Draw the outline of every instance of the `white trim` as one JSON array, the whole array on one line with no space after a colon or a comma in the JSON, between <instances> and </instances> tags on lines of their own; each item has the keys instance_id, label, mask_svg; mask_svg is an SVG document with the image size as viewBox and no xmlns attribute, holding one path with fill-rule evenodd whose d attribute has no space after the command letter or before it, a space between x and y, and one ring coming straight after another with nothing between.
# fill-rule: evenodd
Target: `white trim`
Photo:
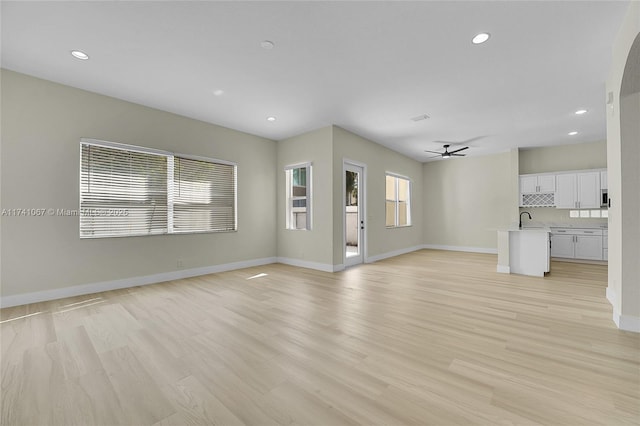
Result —
<instances>
[{"instance_id":1,"label":"white trim","mask_svg":"<svg viewBox=\"0 0 640 426\"><path fill-rule=\"evenodd\" d=\"M392 251L369 257L365 259L365 263L373 263L385 259L405 254L423 249L422 245L417 246L409 247Z\"/></svg>"},{"instance_id":2,"label":"white trim","mask_svg":"<svg viewBox=\"0 0 640 426\"><path fill-rule=\"evenodd\" d=\"M425 249L431 249L452 251L471 252L476 253L497 254L497 249L495 248L476 247L458 246L438 245L430 244L426 244L422 246Z\"/></svg>"},{"instance_id":3,"label":"white trim","mask_svg":"<svg viewBox=\"0 0 640 426\"><path fill-rule=\"evenodd\" d=\"M640 317L636 317L628 315L621 315L619 311L617 310L615 302L616 300L616 292L612 287L608 286L606 289L606 298L611 305L613 309L612 318L616 326L621 330L633 332L640 332Z\"/></svg>"},{"instance_id":4,"label":"white trim","mask_svg":"<svg viewBox=\"0 0 640 426\"><path fill-rule=\"evenodd\" d=\"M165 156L173 156L174 153L167 151L144 147L121 143L101 140L90 138L86 138L82 137L80 140L81 145L90 145L110 148L128 151Z\"/></svg>"},{"instance_id":5,"label":"white trim","mask_svg":"<svg viewBox=\"0 0 640 426\"><path fill-rule=\"evenodd\" d=\"M400 178L406 180L410 182L412 182L412 179L408 176L389 171L385 171L385 175L388 175L396 178Z\"/></svg>"},{"instance_id":6,"label":"white trim","mask_svg":"<svg viewBox=\"0 0 640 426\"><path fill-rule=\"evenodd\" d=\"M609 302L614 308L615 311L615 305L616 295L615 291L612 287L608 286L607 285L606 292L606 298Z\"/></svg>"},{"instance_id":7,"label":"white trim","mask_svg":"<svg viewBox=\"0 0 640 426\"><path fill-rule=\"evenodd\" d=\"M287 164L284 168L285 171L300 168L304 168L312 166L312 162L305 162L301 163L294 164L288 165Z\"/></svg>"},{"instance_id":8,"label":"white trim","mask_svg":"<svg viewBox=\"0 0 640 426\"><path fill-rule=\"evenodd\" d=\"M172 156L189 160L198 161L217 164L222 164L224 165L235 166L237 170L238 164L235 162L208 157L193 155L178 153L171 153Z\"/></svg>"},{"instance_id":9,"label":"white trim","mask_svg":"<svg viewBox=\"0 0 640 426\"><path fill-rule=\"evenodd\" d=\"M308 162L285 166L284 170L285 174L285 181L286 191L285 196L286 200L285 211L286 215L285 226L285 230L300 231L311 231L313 228L313 171L312 162ZM306 202L306 226L304 229L292 228L293 202L295 199L304 199ZM293 170L303 168L306 170L306 195L303 197L293 197Z\"/></svg>"},{"instance_id":10,"label":"white trim","mask_svg":"<svg viewBox=\"0 0 640 426\"><path fill-rule=\"evenodd\" d=\"M168 272L144 276L134 277L117 280L93 283L36 292L0 297L0 307L5 308L39 302L44 302L64 298L84 295L120 289L146 285L192 277L269 264L277 262L275 257L256 259L203 267Z\"/></svg>"},{"instance_id":11,"label":"white trim","mask_svg":"<svg viewBox=\"0 0 640 426\"><path fill-rule=\"evenodd\" d=\"M368 255L367 241L368 225L366 218L367 202L367 164L348 159L343 157L342 172L342 199L341 203L342 229L342 249L343 268L365 263ZM347 258L346 253L346 216L345 212L346 208L346 172L349 166L361 169L361 174L358 189L358 220L364 222L364 232L358 228L358 235L360 239L361 252L360 256ZM350 262L349 259L362 259L362 261ZM357 170L349 170L359 172Z\"/></svg>"},{"instance_id":12,"label":"white trim","mask_svg":"<svg viewBox=\"0 0 640 426\"><path fill-rule=\"evenodd\" d=\"M317 270L325 272L335 272L344 269L344 265L335 265L303 260L292 258L281 257L277 257L275 262L293 266L300 267L304 268Z\"/></svg>"},{"instance_id":13,"label":"white trim","mask_svg":"<svg viewBox=\"0 0 640 426\"><path fill-rule=\"evenodd\" d=\"M617 324L619 329L625 331L640 333L640 317L636 317L627 315L620 315ZM615 317L614 320L615 322Z\"/></svg>"},{"instance_id":14,"label":"white trim","mask_svg":"<svg viewBox=\"0 0 640 426\"><path fill-rule=\"evenodd\" d=\"M510 274L510 266L501 265L497 265L497 272L499 273L503 273Z\"/></svg>"}]
</instances>

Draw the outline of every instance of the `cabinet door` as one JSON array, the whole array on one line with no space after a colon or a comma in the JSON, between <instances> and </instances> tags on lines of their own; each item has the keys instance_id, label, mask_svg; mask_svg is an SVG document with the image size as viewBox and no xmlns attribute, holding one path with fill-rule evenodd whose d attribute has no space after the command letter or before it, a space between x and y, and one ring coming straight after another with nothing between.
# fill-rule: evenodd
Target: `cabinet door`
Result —
<instances>
[{"instance_id":1,"label":"cabinet door","mask_svg":"<svg viewBox=\"0 0 640 426\"><path fill-rule=\"evenodd\" d=\"M537 176L520 176L520 193L524 194L537 193Z\"/></svg>"},{"instance_id":2,"label":"cabinet door","mask_svg":"<svg viewBox=\"0 0 640 426\"><path fill-rule=\"evenodd\" d=\"M603 255L602 240L602 236L587 236L580 235L576 236L575 253L575 258L580 259L598 260L602 260Z\"/></svg>"},{"instance_id":3,"label":"cabinet door","mask_svg":"<svg viewBox=\"0 0 640 426\"><path fill-rule=\"evenodd\" d=\"M566 208L570 209L577 208L577 184L576 174L561 174L556 176L556 181L555 204L557 208Z\"/></svg>"},{"instance_id":4,"label":"cabinet door","mask_svg":"<svg viewBox=\"0 0 640 426\"><path fill-rule=\"evenodd\" d=\"M589 208L600 208L601 203L600 200L601 196L600 183L600 172L589 172L587 173L581 173L577 174L578 188L578 208L584 209Z\"/></svg>"},{"instance_id":5,"label":"cabinet door","mask_svg":"<svg viewBox=\"0 0 640 426\"><path fill-rule=\"evenodd\" d=\"M601 189L608 189L608 178L607 171L601 171L600 173Z\"/></svg>"},{"instance_id":6,"label":"cabinet door","mask_svg":"<svg viewBox=\"0 0 640 426\"><path fill-rule=\"evenodd\" d=\"M538 177L538 186L539 192L546 193L555 192L555 175L542 175Z\"/></svg>"},{"instance_id":7,"label":"cabinet door","mask_svg":"<svg viewBox=\"0 0 640 426\"><path fill-rule=\"evenodd\" d=\"M574 235L560 235L554 234L551 238L551 257L571 258L575 258L575 250Z\"/></svg>"}]
</instances>

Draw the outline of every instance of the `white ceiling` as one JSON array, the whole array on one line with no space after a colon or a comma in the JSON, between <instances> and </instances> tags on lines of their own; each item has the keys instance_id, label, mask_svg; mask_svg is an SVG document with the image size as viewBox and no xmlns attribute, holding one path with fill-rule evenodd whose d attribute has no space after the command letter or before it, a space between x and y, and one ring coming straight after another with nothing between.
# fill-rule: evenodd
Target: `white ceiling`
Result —
<instances>
[{"instance_id":1,"label":"white ceiling","mask_svg":"<svg viewBox=\"0 0 640 426\"><path fill-rule=\"evenodd\" d=\"M332 124L337 125L423 162L430 156L423 151L440 149L443 141L459 142L483 136L470 143L469 156L504 151L513 147L528 147L605 140L605 82L610 65L611 47L629 2L540 2L322 2L16 2L2 1L2 67L23 73L278 140ZM471 45L471 37L484 30L493 36L484 45ZM75 60L69 52L76 48L91 55L88 61ZM264 50L259 44L266 39L276 44L272 50ZM410 118L426 113L432 118L414 123ZM574 112L583 107L590 112L576 117ZM223 96L213 96L215 89L225 90ZM574 129L580 133L572 138L566 134ZM274 123L266 121L266 116L277 116Z\"/></svg>"}]
</instances>

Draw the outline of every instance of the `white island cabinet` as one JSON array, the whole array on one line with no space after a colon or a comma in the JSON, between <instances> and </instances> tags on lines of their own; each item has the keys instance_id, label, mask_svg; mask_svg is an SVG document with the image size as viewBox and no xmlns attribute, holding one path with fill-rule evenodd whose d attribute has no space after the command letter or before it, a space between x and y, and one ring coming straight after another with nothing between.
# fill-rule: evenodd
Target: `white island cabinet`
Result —
<instances>
[{"instance_id":1,"label":"white island cabinet","mask_svg":"<svg viewBox=\"0 0 640 426\"><path fill-rule=\"evenodd\" d=\"M510 273L543 277L545 273L550 272L550 229L546 228L517 228L513 229L498 230L498 259L497 272Z\"/></svg>"}]
</instances>

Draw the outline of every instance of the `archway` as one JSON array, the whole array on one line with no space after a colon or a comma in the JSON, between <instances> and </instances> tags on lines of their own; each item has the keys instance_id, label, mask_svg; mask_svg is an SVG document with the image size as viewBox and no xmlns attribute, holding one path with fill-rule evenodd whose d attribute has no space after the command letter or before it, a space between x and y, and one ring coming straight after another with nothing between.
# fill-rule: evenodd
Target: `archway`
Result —
<instances>
[{"instance_id":1,"label":"archway","mask_svg":"<svg viewBox=\"0 0 640 426\"><path fill-rule=\"evenodd\" d=\"M619 225L615 227L616 232L615 239L618 245L619 261L609 266L621 269L612 271L614 275L620 277L620 313L618 326L623 329L635 331L640 331L640 187L640 33L635 38L628 55L624 69L619 97L620 127L620 171L621 175L619 192L612 202L619 211L616 215Z\"/></svg>"}]
</instances>

